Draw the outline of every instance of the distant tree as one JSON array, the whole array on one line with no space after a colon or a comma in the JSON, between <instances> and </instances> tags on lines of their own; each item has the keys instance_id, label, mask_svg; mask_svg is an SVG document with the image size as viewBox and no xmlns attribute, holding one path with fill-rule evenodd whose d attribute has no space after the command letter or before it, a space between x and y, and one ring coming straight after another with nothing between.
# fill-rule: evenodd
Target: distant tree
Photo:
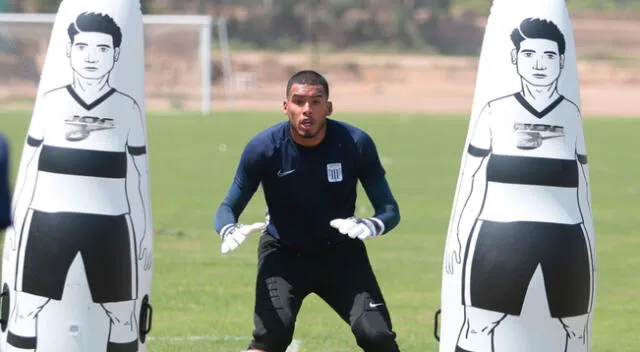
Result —
<instances>
[{"instance_id":1,"label":"distant tree","mask_svg":"<svg viewBox=\"0 0 640 352\"><path fill-rule=\"evenodd\" d=\"M56 13L61 2L61 0L35 0L34 2L35 8L37 12L48 13ZM140 0L141 4L141 8L143 13L148 13L152 12L153 4L153 0ZM16 0L16 4L21 2Z\"/></svg>"},{"instance_id":2,"label":"distant tree","mask_svg":"<svg viewBox=\"0 0 640 352\"><path fill-rule=\"evenodd\" d=\"M37 12L48 13L56 13L60 4L61 0L35 0L35 4L34 4Z\"/></svg>"},{"instance_id":3,"label":"distant tree","mask_svg":"<svg viewBox=\"0 0 640 352\"><path fill-rule=\"evenodd\" d=\"M153 11L153 1L151 0L140 0L141 8L142 13L145 14L152 13Z\"/></svg>"},{"instance_id":4,"label":"distant tree","mask_svg":"<svg viewBox=\"0 0 640 352\"><path fill-rule=\"evenodd\" d=\"M421 5L419 0L402 0L402 6L397 9L396 16L397 26L399 27L401 36L409 47L416 49L425 49L427 46L427 41L420 29L420 26L417 22L414 15L419 6ZM431 4L431 6L436 6L434 12L443 11L441 0L436 4Z\"/></svg>"}]
</instances>

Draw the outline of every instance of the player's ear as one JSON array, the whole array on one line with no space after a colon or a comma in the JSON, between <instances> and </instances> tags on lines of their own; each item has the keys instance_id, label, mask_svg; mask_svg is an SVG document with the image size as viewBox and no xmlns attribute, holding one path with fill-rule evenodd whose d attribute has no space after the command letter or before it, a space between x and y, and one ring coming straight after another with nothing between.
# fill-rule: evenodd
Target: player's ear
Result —
<instances>
[{"instance_id":1,"label":"player's ear","mask_svg":"<svg viewBox=\"0 0 640 352\"><path fill-rule=\"evenodd\" d=\"M118 47L117 46L114 50L114 61L116 61L116 63L119 59L120 52L120 48Z\"/></svg>"},{"instance_id":2,"label":"player's ear","mask_svg":"<svg viewBox=\"0 0 640 352\"><path fill-rule=\"evenodd\" d=\"M283 112L284 114L288 114L288 104L287 100L283 100Z\"/></svg>"},{"instance_id":3,"label":"player's ear","mask_svg":"<svg viewBox=\"0 0 640 352\"><path fill-rule=\"evenodd\" d=\"M66 56L69 58L71 55L71 49L72 43L70 42L68 42L66 46Z\"/></svg>"},{"instance_id":4,"label":"player's ear","mask_svg":"<svg viewBox=\"0 0 640 352\"><path fill-rule=\"evenodd\" d=\"M511 52L511 58L512 64L516 65L517 63L517 55L518 51L515 47Z\"/></svg>"},{"instance_id":5,"label":"player's ear","mask_svg":"<svg viewBox=\"0 0 640 352\"><path fill-rule=\"evenodd\" d=\"M332 114L333 110L333 106L331 101L328 101L327 103L326 116L330 116Z\"/></svg>"},{"instance_id":6,"label":"player's ear","mask_svg":"<svg viewBox=\"0 0 640 352\"><path fill-rule=\"evenodd\" d=\"M563 69L564 69L565 63L565 55L563 54L564 55L560 55L560 68Z\"/></svg>"}]
</instances>

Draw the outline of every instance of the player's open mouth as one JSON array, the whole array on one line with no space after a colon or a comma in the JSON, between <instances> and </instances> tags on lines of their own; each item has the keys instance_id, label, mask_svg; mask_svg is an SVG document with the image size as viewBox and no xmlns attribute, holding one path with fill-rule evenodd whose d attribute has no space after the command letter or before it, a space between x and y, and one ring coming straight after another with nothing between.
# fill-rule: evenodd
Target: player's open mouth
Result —
<instances>
[{"instance_id":1,"label":"player's open mouth","mask_svg":"<svg viewBox=\"0 0 640 352\"><path fill-rule=\"evenodd\" d=\"M301 122L301 126L306 129L311 128L313 125L313 121L311 120L304 120Z\"/></svg>"}]
</instances>

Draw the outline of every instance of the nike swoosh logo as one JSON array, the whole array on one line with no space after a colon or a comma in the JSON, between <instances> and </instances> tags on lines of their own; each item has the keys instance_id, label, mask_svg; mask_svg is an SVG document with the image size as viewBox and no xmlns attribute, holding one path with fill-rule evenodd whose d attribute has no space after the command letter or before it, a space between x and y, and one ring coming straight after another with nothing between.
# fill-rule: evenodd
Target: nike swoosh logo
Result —
<instances>
[{"instance_id":1,"label":"nike swoosh logo","mask_svg":"<svg viewBox=\"0 0 640 352\"><path fill-rule=\"evenodd\" d=\"M383 306L385 304L383 303L377 303L375 304L371 302L369 302L369 307L374 308L379 306Z\"/></svg>"},{"instance_id":2,"label":"nike swoosh logo","mask_svg":"<svg viewBox=\"0 0 640 352\"><path fill-rule=\"evenodd\" d=\"M283 170L278 170L277 175L279 177L283 177L288 175L296 171L296 169L291 169L293 170L289 170L285 172L281 171Z\"/></svg>"}]
</instances>

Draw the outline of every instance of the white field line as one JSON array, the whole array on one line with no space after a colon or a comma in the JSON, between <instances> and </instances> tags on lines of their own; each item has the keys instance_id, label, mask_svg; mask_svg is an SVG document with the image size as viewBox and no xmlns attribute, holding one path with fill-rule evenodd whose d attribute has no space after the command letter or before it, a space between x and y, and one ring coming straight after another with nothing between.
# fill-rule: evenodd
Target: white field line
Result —
<instances>
[{"instance_id":1,"label":"white field line","mask_svg":"<svg viewBox=\"0 0 640 352\"><path fill-rule=\"evenodd\" d=\"M194 336L180 337L160 336L158 337L154 336L150 336L146 339L153 341L177 341L181 342L188 341L248 341L252 339L245 336Z\"/></svg>"},{"instance_id":2,"label":"white field line","mask_svg":"<svg viewBox=\"0 0 640 352\"><path fill-rule=\"evenodd\" d=\"M149 336L147 340L156 341L175 341L179 342L194 341L248 341L252 339L245 336L196 336L178 337L162 336L158 337L154 336ZM294 338L285 352L298 352L301 345L301 341Z\"/></svg>"}]
</instances>

